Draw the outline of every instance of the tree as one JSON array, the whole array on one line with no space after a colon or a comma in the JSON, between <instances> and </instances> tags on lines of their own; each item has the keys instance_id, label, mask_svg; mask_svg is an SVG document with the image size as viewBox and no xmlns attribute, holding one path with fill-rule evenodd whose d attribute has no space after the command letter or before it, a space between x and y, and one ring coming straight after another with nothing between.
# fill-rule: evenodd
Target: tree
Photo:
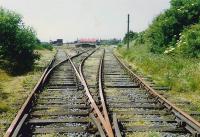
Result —
<instances>
[{"instance_id":1,"label":"tree","mask_svg":"<svg viewBox=\"0 0 200 137\"><path fill-rule=\"evenodd\" d=\"M14 73L16 74L25 72L29 70L33 67L35 60L39 58L39 57L40 56L33 52L37 41L36 35L33 29L30 27L25 26L23 22L22 21L22 17L14 12L1 8L0 9L0 60L4 60L1 66L3 65L9 72Z\"/></svg>"},{"instance_id":2,"label":"tree","mask_svg":"<svg viewBox=\"0 0 200 137\"><path fill-rule=\"evenodd\" d=\"M164 12L162 13L153 20L153 22L145 32L144 37L145 43L149 45L150 49L153 53L162 53L167 49L171 47L175 47L177 42L180 38L180 35L185 28L192 25L199 23L200 17L200 1L198 0L171 0L171 7Z\"/></svg>"},{"instance_id":3,"label":"tree","mask_svg":"<svg viewBox=\"0 0 200 137\"><path fill-rule=\"evenodd\" d=\"M135 40L138 36L138 33L136 32L130 31L129 34L129 40L131 41ZM128 34L127 32L124 38L123 37L123 42L126 44L128 40Z\"/></svg>"},{"instance_id":4,"label":"tree","mask_svg":"<svg viewBox=\"0 0 200 137\"><path fill-rule=\"evenodd\" d=\"M188 57L192 57L199 58L200 56L200 24L195 24L190 27L186 28L181 34L180 39L177 43L176 46L177 46L176 48L176 52L180 53L185 56Z\"/></svg>"}]
</instances>

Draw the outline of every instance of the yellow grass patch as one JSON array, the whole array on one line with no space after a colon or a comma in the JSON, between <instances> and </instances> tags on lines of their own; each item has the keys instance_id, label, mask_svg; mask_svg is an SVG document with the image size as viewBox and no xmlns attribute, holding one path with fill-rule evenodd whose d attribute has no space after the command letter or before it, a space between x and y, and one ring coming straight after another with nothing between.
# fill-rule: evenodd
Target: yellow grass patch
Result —
<instances>
[{"instance_id":1,"label":"yellow grass patch","mask_svg":"<svg viewBox=\"0 0 200 137\"><path fill-rule=\"evenodd\" d=\"M53 57L55 53L55 50L51 51L47 50L40 50L38 51L41 55L41 59L40 60L36 62L36 65L34 70L26 74L19 76L12 76L2 70L0 70L0 82L1 80L0 87L0 135L1 137L5 131L6 130L13 119L31 91L34 87L43 72L43 71L49 62Z\"/></svg>"}]
</instances>

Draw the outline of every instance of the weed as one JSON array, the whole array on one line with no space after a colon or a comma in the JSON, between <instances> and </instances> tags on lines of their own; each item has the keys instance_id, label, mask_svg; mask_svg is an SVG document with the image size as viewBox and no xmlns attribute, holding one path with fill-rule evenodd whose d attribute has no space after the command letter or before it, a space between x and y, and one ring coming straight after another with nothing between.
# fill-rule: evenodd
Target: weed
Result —
<instances>
[{"instance_id":1,"label":"weed","mask_svg":"<svg viewBox=\"0 0 200 137\"><path fill-rule=\"evenodd\" d=\"M149 49L147 45L134 45L134 43L130 44L132 45L129 51L127 51L125 47L118 48L117 51L124 60L130 64L134 70L139 72L146 76L151 76L151 77L158 86L166 86L171 87L171 91L164 93L169 96L169 100L177 101L180 100L187 100L191 102L190 106L195 106L195 110L194 107L190 107L187 105L185 105L181 108L186 111L195 111L199 110L200 106L200 102L198 101L200 97L199 95L200 91L200 63L198 59L192 58L187 58L182 56L176 55L156 54L156 55L150 52L149 53Z\"/></svg>"},{"instance_id":2,"label":"weed","mask_svg":"<svg viewBox=\"0 0 200 137\"><path fill-rule=\"evenodd\" d=\"M40 60L35 63L37 64L34 69L34 70L28 73L24 74L20 76L14 76L10 75L6 72L0 69L0 82L1 80L0 87L0 120L6 121L9 123L7 124L0 124L0 137L3 134L8 127L9 125L12 121L17 112L26 99L29 94L32 90L40 77L44 69L49 62L52 58L55 53L55 50L51 51L47 50L39 50L41 51L37 51L41 54L41 56ZM39 66L42 69L38 69Z\"/></svg>"},{"instance_id":3,"label":"weed","mask_svg":"<svg viewBox=\"0 0 200 137\"><path fill-rule=\"evenodd\" d=\"M4 102L0 101L0 113L8 111L9 109L8 105Z\"/></svg>"},{"instance_id":4,"label":"weed","mask_svg":"<svg viewBox=\"0 0 200 137\"><path fill-rule=\"evenodd\" d=\"M157 132L136 132L134 133L129 133L125 136L130 137L161 137L161 135Z\"/></svg>"}]
</instances>

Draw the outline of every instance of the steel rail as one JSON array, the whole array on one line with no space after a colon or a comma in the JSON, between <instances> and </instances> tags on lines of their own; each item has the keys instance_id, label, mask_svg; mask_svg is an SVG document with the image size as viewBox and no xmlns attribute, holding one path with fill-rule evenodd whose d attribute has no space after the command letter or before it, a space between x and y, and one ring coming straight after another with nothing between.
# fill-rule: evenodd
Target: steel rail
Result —
<instances>
[{"instance_id":1,"label":"steel rail","mask_svg":"<svg viewBox=\"0 0 200 137\"><path fill-rule=\"evenodd\" d=\"M113 113L113 123L115 131L115 133L116 137L122 137L119 126L116 113Z\"/></svg>"},{"instance_id":2,"label":"steel rail","mask_svg":"<svg viewBox=\"0 0 200 137\"><path fill-rule=\"evenodd\" d=\"M90 93L89 89L86 82L84 78L83 71L82 72L83 68L83 65L86 59L96 51L97 49L93 51L93 52L83 59L79 67L79 72L76 67L72 61L68 56L68 58L76 74L76 75L84 87L85 91L85 93L87 96L90 102L90 104L94 111L97 115L100 121L103 126L104 129L109 137L114 137L114 135L112 129L104 118L95 101Z\"/></svg>"},{"instance_id":3,"label":"steel rail","mask_svg":"<svg viewBox=\"0 0 200 137\"><path fill-rule=\"evenodd\" d=\"M95 102L91 94L90 93L89 89L87 85L87 83L84 77L83 70L84 63L96 50L89 55L83 59L79 67L79 73L82 78L84 87L85 87L86 93L86 94L88 97L91 103L92 108L96 111L95 112L98 116L98 117L100 120L106 132L109 137L114 137L114 132L113 134L112 126L111 126L109 118L108 117L108 112L106 115L106 112L103 118L103 116ZM102 103L105 103L104 99ZM106 120L106 116L108 119L109 120Z\"/></svg>"},{"instance_id":4,"label":"steel rail","mask_svg":"<svg viewBox=\"0 0 200 137\"><path fill-rule=\"evenodd\" d=\"M103 90L103 81L102 83L103 75L103 65L105 53L105 48L103 51L103 54L100 61L99 68L98 79L99 77L98 81L99 95L100 95L101 103L103 110L103 114L105 119L110 127L111 127L110 119L109 118L107 109L104 97Z\"/></svg>"},{"instance_id":5,"label":"steel rail","mask_svg":"<svg viewBox=\"0 0 200 137\"><path fill-rule=\"evenodd\" d=\"M101 137L106 137L106 136L102 127L100 123L94 115L95 114L91 113L89 114L92 119L93 120L95 124L98 129L99 133Z\"/></svg>"},{"instance_id":6,"label":"steel rail","mask_svg":"<svg viewBox=\"0 0 200 137\"><path fill-rule=\"evenodd\" d=\"M34 96L40 89L42 85L42 82L45 76L52 65L55 59L57 52L55 55L48 66L46 68L41 76L39 80L32 91L31 92L26 100L19 111L18 112L16 116L7 130L4 136L5 137L11 137L15 130L18 124L24 116L26 112L28 112L29 107L32 101L33 99L34 101L35 96Z\"/></svg>"},{"instance_id":7,"label":"steel rail","mask_svg":"<svg viewBox=\"0 0 200 137\"><path fill-rule=\"evenodd\" d=\"M156 98L159 103L163 105L175 115L177 119L176 119L179 124L187 130L193 135L196 137L199 137L200 135L200 123L193 118L189 115L177 107L169 101L163 97L163 96L159 94L152 88L141 78L137 75L130 69L128 67L125 63L123 63L121 59L114 53L113 54L116 58L120 64L131 76L134 81L135 82L142 88L143 88L152 96Z\"/></svg>"},{"instance_id":8,"label":"steel rail","mask_svg":"<svg viewBox=\"0 0 200 137\"><path fill-rule=\"evenodd\" d=\"M18 112L16 116L7 130L4 136L5 137L11 137L15 131L19 123L21 123L22 119L24 121L26 120L23 119L26 114L31 110L32 104L36 98L36 94L38 94L42 88L45 82L49 76L52 71L53 70L60 65L65 62L69 60L67 59L57 64L53 67L52 66L54 61L56 57L57 52L54 57L44 71L39 80L32 91L31 92L26 100ZM76 57L88 51L84 51L84 52L77 54L71 57L72 58ZM17 130L19 130L18 128Z\"/></svg>"},{"instance_id":9,"label":"steel rail","mask_svg":"<svg viewBox=\"0 0 200 137\"><path fill-rule=\"evenodd\" d=\"M64 63L68 61L68 59L66 59L62 61L57 64L51 68L49 69L44 78L42 82L43 85L47 80L50 75L51 72L56 68ZM85 50L87 51L84 51L75 55L69 58L74 58L79 56L83 54L84 53L88 52L90 50Z\"/></svg>"}]
</instances>

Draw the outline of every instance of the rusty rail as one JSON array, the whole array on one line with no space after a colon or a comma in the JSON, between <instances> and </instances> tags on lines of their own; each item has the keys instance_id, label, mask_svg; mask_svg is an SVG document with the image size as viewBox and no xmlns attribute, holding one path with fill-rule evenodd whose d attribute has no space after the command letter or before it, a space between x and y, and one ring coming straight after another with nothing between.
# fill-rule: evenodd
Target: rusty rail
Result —
<instances>
[{"instance_id":1,"label":"rusty rail","mask_svg":"<svg viewBox=\"0 0 200 137\"><path fill-rule=\"evenodd\" d=\"M100 97L103 110L104 117L105 119L110 125L111 127L110 120L108 115L107 106L106 108L106 103L105 101L103 92L104 92L103 82L102 79L103 81L103 76L104 62L105 52L105 48L103 51L103 54L100 61L99 68L98 79L99 77L98 81L98 85ZM113 124L115 131L114 129L115 133L115 136L119 137L123 137L121 135L120 129L119 131L119 126L117 121L117 117L116 114L113 114Z\"/></svg>"},{"instance_id":2,"label":"rusty rail","mask_svg":"<svg viewBox=\"0 0 200 137\"><path fill-rule=\"evenodd\" d=\"M100 61L99 70L99 77L98 75L99 81L98 79L99 92L101 100L103 111L103 112L105 119L110 125L111 126L109 118L107 109L106 104L104 97L103 91L104 89L103 81L101 80L103 80L103 76L104 62L105 53L105 49L104 48L103 54ZM122 137L119 127L117 120L117 118L116 114L113 114L113 124L115 131L114 129L115 133L115 136L120 137Z\"/></svg>"},{"instance_id":3,"label":"rusty rail","mask_svg":"<svg viewBox=\"0 0 200 137\"><path fill-rule=\"evenodd\" d=\"M103 91L103 85L102 81L103 77L102 79L103 69L103 62L105 53L105 49L104 48L103 54L100 61L99 67L99 71L98 75L99 73L98 78L99 78L98 81L99 92L102 106L103 110L104 117L105 119L110 125L111 127L110 120L109 119L107 110L106 105L104 98Z\"/></svg>"},{"instance_id":4,"label":"rusty rail","mask_svg":"<svg viewBox=\"0 0 200 137\"><path fill-rule=\"evenodd\" d=\"M44 77L45 77L48 71L52 65L55 59L56 55L55 55L53 59L51 61L49 65L47 66L39 80L24 103L21 108L18 112L15 118L12 122L11 124L7 130L4 136L4 137L8 137L12 136L12 135L14 132L17 126L23 118L26 113L30 110L30 106L32 105L29 105L33 103L31 102L36 98L35 94L37 94L40 89L41 89Z\"/></svg>"},{"instance_id":5,"label":"rusty rail","mask_svg":"<svg viewBox=\"0 0 200 137\"><path fill-rule=\"evenodd\" d=\"M28 117L27 115L30 111L34 102L34 101L36 98L36 94L38 94L41 90L43 87L45 82L46 82L52 71L53 70L60 65L65 62L69 60L67 59L57 64L53 67L52 66L55 59L57 52L54 57L51 61L49 65L47 66L39 80L32 91L31 92L26 100L18 112L16 116L7 130L4 136L5 137L10 137L14 135L12 134L17 134L15 130L17 130L18 133L20 129L17 129L19 123L22 124L24 123L25 119L24 119L26 115L26 119ZM84 51L84 52L77 54L71 57L72 58L76 57L88 51ZM20 127L21 129L21 126Z\"/></svg>"},{"instance_id":6,"label":"rusty rail","mask_svg":"<svg viewBox=\"0 0 200 137\"><path fill-rule=\"evenodd\" d=\"M91 106L94 111L94 112L97 116L103 126L104 129L109 137L114 137L113 131L112 130L112 126L111 128L110 123L107 122L103 116L97 105L95 101L90 93L90 92L85 79L84 80L83 69L83 65L86 59L94 53L97 49L93 51L93 52L83 59L79 67L79 72L77 69L71 59L68 57L69 60L78 78L84 87L85 91L85 93L87 96L89 100Z\"/></svg>"},{"instance_id":7,"label":"rusty rail","mask_svg":"<svg viewBox=\"0 0 200 137\"><path fill-rule=\"evenodd\" d=\"M163 97L163 96L159 94L152 88L147 84L146 83L143 79L138 76L125 65L119 57L115 54L114 55L122 67L129 73L133 80L135 82L142 88L146 90L151 96L155 97L158 102L164 106L169 110L176 116L176 120L179 124L179 125L183 127L190 132L193 136L198 137L200 136L200 123L193 118L189 115L177 107L169 101Z\"/></svg>"}]
</instances>

